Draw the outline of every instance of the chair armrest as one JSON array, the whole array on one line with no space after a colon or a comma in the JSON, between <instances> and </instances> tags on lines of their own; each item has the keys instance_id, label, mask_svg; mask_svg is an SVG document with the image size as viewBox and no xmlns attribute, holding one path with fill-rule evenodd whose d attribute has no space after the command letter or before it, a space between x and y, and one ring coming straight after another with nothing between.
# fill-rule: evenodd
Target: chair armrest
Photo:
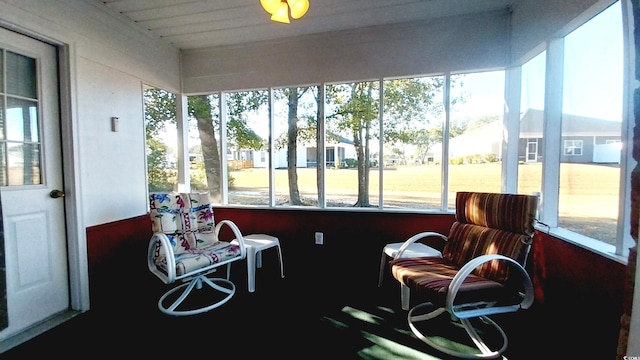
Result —
<instances>
[{"instance_id":1,"label":"chair armrest","mask_svg":"<svg viewBox=\"0 0 640 360\"><path fill-rule=\"evenodd\" d=\"M175 282L176 274L175 270L176 266L175 257L173 247L168 238L164 233L154 233L149 243L148 252L148 269L167 284ZM154 260L155 259L156 251L160 251L161 248L165 253L167 264L167 274L164 273L158 270ZM155 245L159 242L160 246Z\"/></svg>"},{"instance_id":2,"label":"chair armrest","mask_svg":"<svg viewBox=\"0 0 640 360\"><path fill-rule=\"evenodd\" d=\"M398 259L402 257L402 255L407 248L413 243L419 240L430 237L438 237L446 241L447 241L447 237L445 235L435 232L422 232L417 234L416 234L411 237L405 241L398 251L394 259Z\"/></svg>"},{"instance_id":3,"label":"chair armrest","mask_svg":"<svg viewBox=\"0 0 640 360\"><path fill-rule=\"evenodd\" d=\"M221 220L216 224L215 229L215 238L219 241L219 233L223 225L227 225L231 229L234 234L240 248L241 252L241 257L243 260L246 256L246 249L243 236L238 227L233 221L229 220Z\"/></svg>"},{"instance_id":4,"label":"chair armrest","mask_svg":"<svg viewBox=\"0 0 640 360\"><path fill-rule=\"evenodd\" d=\"M456 274L449 285L445 305L446 309L454 316L461 319L485 315L489 315L516 311L520 308L525 309L529 308L533 304L534 298L533 285L530 277L524 268L516 261L506 256L497 254L489 254L480 256L471 260L464 265ZM465 309L455 306L455 298L466 277L482 264L495 260L505 261L520 272L524 291L523 298L519 304L502 306L496 306L486 305L480 308Z\"/></svg>"}]
</instances>

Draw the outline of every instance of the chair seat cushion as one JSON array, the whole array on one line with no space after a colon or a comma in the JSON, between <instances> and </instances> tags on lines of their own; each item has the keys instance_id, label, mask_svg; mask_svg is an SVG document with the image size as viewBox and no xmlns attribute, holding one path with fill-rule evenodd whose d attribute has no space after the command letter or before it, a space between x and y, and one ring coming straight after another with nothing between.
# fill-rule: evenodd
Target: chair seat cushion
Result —
<instances>
[{"instance_id":1,"label":"chair seat cushion","mask_svg":"<svg viewBox=\"0 0 640 360\"><path fill-rule=\"evenodd\" d=\"M431 257L421 257L417 258L403 258L390 261L392 274L399 281L411 289L419 297L425 297L435 304L440 305L445 303L449 285L460 267L445 258ZM502 284L476 275L471 272L463 282L456 297L456 303L465 302L485 301L490 300L502 303L511 302L515 295L513 290L506 289Z\"/></svg>"},{"instance_id":2,"label":"chair seat cushion","mask_svg":"<svg viewBox=\"0 0 640 360\"><path fill-rule=\"evenodd\" d=\"M180 276L226 260L241 256L241 252L238 245L220 241L220 242L203 246L198 248L188 249L176 254L176 275ZM167 272L167 262L165 257L161 256L156 259L156 265L161 271Z\"/></svg>"}]
</instances>

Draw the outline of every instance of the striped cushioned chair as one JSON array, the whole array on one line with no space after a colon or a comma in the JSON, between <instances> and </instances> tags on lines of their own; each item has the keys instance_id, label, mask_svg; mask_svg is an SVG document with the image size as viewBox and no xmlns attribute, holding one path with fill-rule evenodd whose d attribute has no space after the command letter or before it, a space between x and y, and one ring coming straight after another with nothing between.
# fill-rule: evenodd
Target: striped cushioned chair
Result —
<instances>
[{"instance_id":1,"label":"striped cushioned chair","mask_svg":"<svg viewBox=\"0 0 640 360\"><path fill-rule=\"evenodd\" d=\"M430 257L408 258L402 256L402 252L417 236L408 239L390 264L392 274L400 283L403 291L411 292L422 301L409 310L409 300L402 304L403 310L408 310L408 323L415 335L429 345L447 354L464 358L495 358L502 355L507 346L507 337L503 331L488 315L513 312L530 307L533 302L533 288L531 280L524 267L534 235L534 224L538 200L536 196L489 193L458 192L456 196L456 217L442 250L442 257ZM460 322L478 350L474 351L463 351L447 342L425 334L418 322L434 319L446 312L454 322ZM501 338L497 346L488 346L471 323L472 318L480 318L485 323L490 325ZM444 237L444 235L428 231L419 237L432 236Z\"/></svg>"},{"instance_id":2,"label":"striped cushioned chair","mask_svg":"<svg viewBox=\"0 0 640 360\"><path fill-rule=\"evenodd\" d=\"M154 193L150 195L150 215L152 222L153 234L148 247L148 269L166 284L178 282L182 283L166 292L158 301L158 307L164 313L177 316L197 314L211 310L227 302L235 293L235 286L230 280L230 266L232 262L245 259L246 253L243 236L237 226L231 220L222 220L215 223L208 193L173 193ZM220 296L215 296L203 306L200 301L196 307L185 301L193 289L200 289L205 285L219 292ZM225 242L219 238L221 227L227 225L236 237ZM226 265L226 277L216 277L210 275Z\"/></svg>"}]
</instances>

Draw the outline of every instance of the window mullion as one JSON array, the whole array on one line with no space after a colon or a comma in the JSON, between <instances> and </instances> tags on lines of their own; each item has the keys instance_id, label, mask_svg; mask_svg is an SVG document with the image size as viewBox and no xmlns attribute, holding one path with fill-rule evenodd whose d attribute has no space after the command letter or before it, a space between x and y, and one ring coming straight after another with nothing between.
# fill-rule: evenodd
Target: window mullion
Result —
<instances>
[{"instance_id":1,"label":"window mullion","mask_svg":"<svg viewBox=\"0 0 640 360\"><path fill-rule=\"evenodd\" d=\"M381 210L384 204L383 192L384 186L384 171L382 171L383 158L382 157L384 149L384 120L383 122L384 114L384 82L381 78L379 81L379 114L378 112L379 120L379 130L380 136L378 137L379 143L379 158L378 162L380 171L378 172L379 176L379 198L378 205ZM365 161L369 162L369 159L365 159Z\"/></svg>"},{"instance_id":2,"label":"window mullion","mask_svg":"<svg viewBox=\"0 0 640 360\"><path fill-rule=\"evenodd\" d=\"M177 137L178 165L178 191L183 192L190 192L190 166L188 144L188 102L187 97L183 94L179 94L175 97L176 101Z\"/></svg>"},{"instance_id":3,"label":"window mullion","mask_svg":"<svg viewBox=\"0 0 640 360\"><path fill-rule=\"evenodd\" d=\"M442 168L441 195L442 202L441 203L441 211L448 211L448 199L449 155L450 120L450 113L451 73L448 72L444 74L445 81L444 82L443 96L444 114L444 118L442 132L442 149L441 164Z\"/></svg>"},{"instance_id":4,"label":"window mullion","mask_svg":"<svg viewBox=\"0 0 640 360\"><path fill-rule=\"evenodd\" d=\"M544 140L542 178L542 194L543 198L540 217L542 221L552 227L558 227L558 212L560 177L560 154L564 151L561 147L563 91L564 75L564 38L555 38L548 41L546 56L545 93L544 107L545 111L544 115L543 136Z\"/></svg>"},{"instance_id":5,"label":"window mullion","mask_svg":"<svg viewBox=\"0 0 640 360\"><path fill-rule=\"evenodd\" d=\"M227 136L228 108L226 100L226 93L220 92L218 101L219 102L220 133L220 167L221 165L220 174L220 178L221 204L229 204L229 192L228 185L229 187L228 175Z\"/></svg>"},{"instance_id":6,"label":"window mullion","mask_svg":"<svg viewBox=\"0 0 640 360\"><path fill-rule=\"evenodd\" d=\"M507 132L502 138L502 152L501 157L502 163L502 170L501 183L502 192L513 193L517 193L518 177L518 165L519 161L518 156L520 134L520 113L521 85L522 66L510 67L506 72L505 91L506 102L503 127Z\"/></svg>"}]
</instances>

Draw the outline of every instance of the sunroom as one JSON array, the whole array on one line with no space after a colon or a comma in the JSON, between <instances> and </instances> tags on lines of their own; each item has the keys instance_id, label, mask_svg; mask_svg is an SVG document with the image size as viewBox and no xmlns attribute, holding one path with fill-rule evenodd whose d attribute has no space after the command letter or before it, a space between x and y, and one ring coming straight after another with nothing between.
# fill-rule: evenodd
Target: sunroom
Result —
<instances>
[{"instance_id":1,"label":"sunroom","mask_svg":"<svg viewBox=\"0 0 640 360\"><path fill-rule=\"evenodd\" d=\"M148 194L155 191L209 191L214 199L216 217L233 219L245 233L268 233L280 238L288 277L278 279L310 296L320 295L308 283L321 284L332 303L361 294L398 294L391 280L379 290L376 283L381 248L424 230L446 232L451 224L456 191L477 191L536 194L540 197L536 241L528 263L537 289L537 303L520 325L528 329L545 321L547 335L531 340L545 350L561 340L549 341L571 330L579 340L565 343L564 355L640 356L638 337L638 317L631 314L634 288L638 215L635 143L637 68L634 32L638 3L620 0L542 1L398 1L391 5L381 1L312 2L307 15L288 24L273 23L258 1L238 1L227 5L214 1L66 0L54 2L0 0L0 46L2 53L3 182L1 188L5 301L0 308L0 351L29 347L30 339L78 320L81 314L118 312L126 303L113 300L119 290L137 298L156 285L146 272L144 256L150 235ZM515 342L513 355L515 359L528 345ZM323 245L315 244L316 233L323 233ZM344 285L344 274L357 281ZM252 293L238 297L250 303Z\"/></svg>"}]
</instances>

